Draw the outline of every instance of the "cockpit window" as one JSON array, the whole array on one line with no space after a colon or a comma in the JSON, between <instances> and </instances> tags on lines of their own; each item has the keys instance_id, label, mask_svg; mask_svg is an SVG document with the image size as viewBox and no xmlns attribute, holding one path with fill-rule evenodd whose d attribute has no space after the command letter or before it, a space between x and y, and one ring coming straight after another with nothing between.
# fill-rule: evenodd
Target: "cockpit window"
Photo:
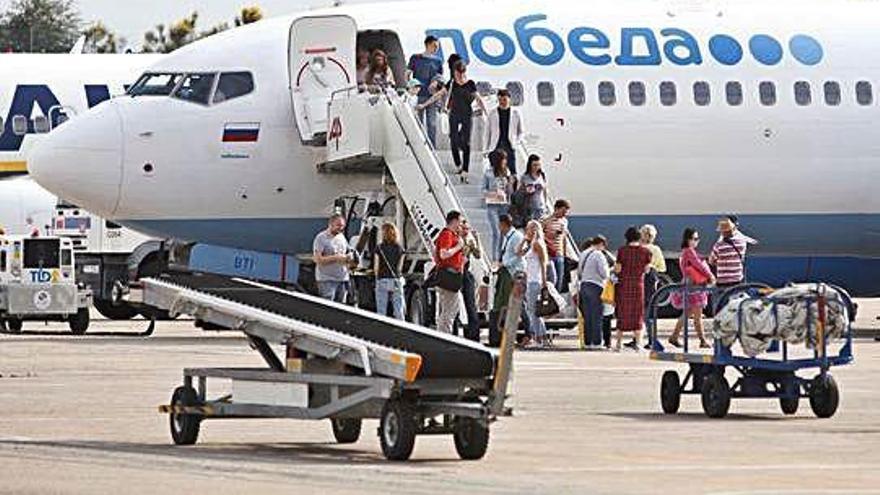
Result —
<instances>
[{"instance_id":1,"label":"cockpit window","mask_svg":"<svg viewBox=\"0 0 880 495\"><path fill-rule=\"evenodd\" d=\"M254 82L252 74L247 72L231 72L221 74L213 100L215 104L219 103L250 94L254 91Z\"/></svg>"},{"instance_id":2,"label":"cockpit window","mask_svg":"<svg viewBox=\"0 0 880 495\"><path fill-rule=\"evenodd\" d=\"M216 74L196 73L194 74L188 74L179 86L174 92L173 97L183 100L206 105L210 102L211 96L214 86L214 82L216 78Z\"/></svg>"},{"instance_id":3,"label":"cockpit window","mask_svg":"<svg viewBox=\"0 0 880 495\"><path fill-rule=\"evenodd\" d=\"M170 96L180 81L184 76L183 74L161 73L146 73L140 77L136 83L128 90L128 94L132 96Z\"/></svg>"}]
</instances>

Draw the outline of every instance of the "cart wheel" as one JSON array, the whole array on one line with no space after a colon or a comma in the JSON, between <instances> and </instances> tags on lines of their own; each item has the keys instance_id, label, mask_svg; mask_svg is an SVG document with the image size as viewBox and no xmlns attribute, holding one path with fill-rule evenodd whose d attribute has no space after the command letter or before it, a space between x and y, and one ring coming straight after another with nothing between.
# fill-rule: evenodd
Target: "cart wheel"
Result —
<instances>
[{"instance_id":1,"label":"cart wheel","mask_svg":"<svg viewBox=\"0 0 880 495\"><path fill-rule=\"evenodd\" d=\"M780 405L782 412L786 415L793 415L797 413L799 406L799 397L793 398L780 398Z\"/></svg>"},{"instance_id":2,"label":"cart wheel","mask_svg":"<svg viewBox=\"0 0 880 495\"><path fill-rule=\"evenodd\" d=\"M74 335L84 335L89 328L90 322L89 307L85 307L79 309L75 315L71 315L68 320L68 324L71 331Z\"/></svg>"},{"instance_id":3,"label":"cart wheel","mask_svg":"<svg viewBox=\"0 0 880 495\"><path fill-rule=\"evenodd\" d=\"M819 374L812 381L810 389L809 398L811 407L815 415L820 418L830 418L835 414L839 404L839 390L835 380L832 376L828 374L823 375Z\"/></svg>"},{"instance_id":4,"label":"cart wheel","mask_svg":"<svg viewBox=\"0 0 880 495\"><path fill-rule=\"evenodd\" d=\"M362 427L362 420L358 419L342 418L332 418L331 423L333 434L338 444L349 444L357 442L360 436Z\"/></svg>"},{"instance_id":5,"label":"cart wheel","mask_svg":"<svg viewBox=\"0 0 880 495\"><path fill-rule=\"evenodd\" d=\"M103 316L111 320L121 321L133 319L135 317L139 314L138 310L131 305L122 303L118 304L114 304L110 301L97 299L93 301L94 308Z\"/></svg>"},{"instance_id":6,"label":"cart wheel","mask_svg":"<svg viewBox=\"0 0 880 495\"><path fill-rule=\"evenodd\" d=\"M478 460L484 457L488 449L490 434L488 423L467 417L457 417L455 420L454 435L454 442L456 450L460 458L464 460Z\"/></svg>"},{"instance_id":7,"label":"cart wheel","mask_svg":"<svg viewBox=\"0 0 880 495\"><path fill-rule=\"evenodd\" d=\"M681 398L681 385L678 373L672 370L664 372L661 382L660 395L662 409L665 414L676 414L679 410Z\"/></svg>"},{"instance_id":8,"label":"cart wheel","mask_svg":"<svg viewBox=\"0 0 880 495\"><path fill-rule=\"evenodd\" d=\"M9 333L18 334L22 332L23 325L23 321L19 319L12 318L5 321L8 328Z\"/></svg>"},{"instance_id":9,"label":"cart wheel","mask_svg":"<svg viewBox=\"0 0 880 495\"><path fill-rule=\"evenodd\" d=\"M403 461L408 460L413 452L417 430L416 414L412 405L400 400L388 400L383 408L381 416L379 431L380 442L383 453L388 460L397 461Z\"/></svg>"},{"instance_id":10,"label":"cart wheel","mask_svg":"<svg viewBox=\"0 0 880 495\"><path fill-rule=\"evenodd\" d=\"M712 373L706 377L702 386L701 395L703 408L706 415L711 418L722 418L727 415L730 404L730 391L728 383L722 374L718 373Z\"/></svg>"},{"instance_id":11,"label":"cart wheel","mask_svg":"<svg viewBox=\"0 0 880 495\"><path fill-rule=\"evenodd\" d=\"M172 439L176 445L192 445L196 443L200 430L200 425L202 420L201 416L189 414L180 414L173 412L169 414L169 420ZM182 406L186 407L199 405L199 401L197 393L192 387L182 386L174 390L171 401L172 407Z\"/></svg>"}]
</instances>

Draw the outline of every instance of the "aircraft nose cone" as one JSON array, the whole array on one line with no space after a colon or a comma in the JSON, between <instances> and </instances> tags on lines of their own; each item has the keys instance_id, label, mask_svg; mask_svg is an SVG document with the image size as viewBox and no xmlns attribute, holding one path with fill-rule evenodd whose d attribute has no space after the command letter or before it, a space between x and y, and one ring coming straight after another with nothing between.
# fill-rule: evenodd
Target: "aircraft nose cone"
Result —
<instances>
[{"instance_id":1,"label":"aircraft nose cone","mask_svg":"<svg viewBox=\"0 0 880 495\"><path fill-rule=\"evenodd\" d=\"M114 101L107 101L82 115L73 118L48 134L36 148L28 162L29 173L36 182L61 198L99 215L110 217L117 206L122 178L123 144L122 119Z\"/></svg>"}]
</instances>

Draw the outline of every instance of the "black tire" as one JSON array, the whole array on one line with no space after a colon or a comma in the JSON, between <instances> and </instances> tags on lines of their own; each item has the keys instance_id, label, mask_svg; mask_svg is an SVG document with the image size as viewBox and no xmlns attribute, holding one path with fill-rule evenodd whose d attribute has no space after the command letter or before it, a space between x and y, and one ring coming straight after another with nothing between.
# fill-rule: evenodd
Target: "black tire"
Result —
<instances>
[{"instance_id":1,"label":"black tire","mask_svg":"<svg viewBox=\"0 0 880 495\"><path fill-rule=\"evenodd\" d=\"M406 318L408 322L421 326L427 326L429 322L427 320L427 301L425 293L422 288L417 286L412 292L407 303L407 311Z\"/></svg>"},{"instance_id":2,"label":"black tire","mask_svg":"<svg viewBox=\"0 0 880 495\"><path fill-rule=\"evenodd\" d=\"M12 318L6 320L6 325L8 329L9 333L16 334L21 334L23 327L23 321L20 319Z\"/></svg>"},{"instance_id":3,"label":"black tire","mask_svg":"<svg viewBox=\"0 0 880 495\"><path fill-rule=\"evenodd\" d=\"M405 461L409 459L413 451L417 432L416 414L411 404L401 400L388 400L383 408L380 421L379 432L380 442L383 453L388 460L397 461Z\"/></svg>"},{"instance_id":4,"label":"black tire","mask_svg":"<svg viewBox=\"0 0 880 495\"><path fill-rule=\"evenodd\" d=\"M71 331L75 335L84 335L87 331L90 325L90 316L88 307L84 307L79 309L77 313L68 317L68 325Z\"/></svg>"},{"instance_id":5,"label":"black tire","mask_svg":"<svg viewBox=\"0 0 880 495\"><path fill-rule=\"evenodd\" d=\"M482 421L467 417L456 417L453 436L456 450L459 456L463 460L477 460L481 459L486 455L488 448L490 436L489 425Z\"/></svg>"},{"instance_id":6,"label":"black tire","mask_svg":"<svg viewBox=\"0 0 880 495\"><path fill-rule=\"evenodd\" d=\"M731 397L728 383L722 374L718 373L712 373L705 378L701 390L701 396L703 409L706 415L711 418L722 418L726 416L729 410Z\"/></svg>"},{"instance_id":7,"label":"black tire","mask_svg":"<svg viewBox=\"0 0 880 495\"><path fill-rule=\"evenodd\" d=\"M172 439L176 445L192 445L196 443L199 435L202 416L187 414L177 414L173 412L169 414L169 423ZM174 390L171 400L171 406L195 406L199 405L198 395L195 389L185 386L181 386Z\"/></svg>"},{"instance_id":8,"label":"black tire","mask_svg":"<svg viewBox=\"0 0 880 495\"><path fill-rule=\"evenodd\" d=\"M676 414L679 410L681 399L681 385L678 372L670 370L664 373L661 380L660 395L661 405L662 409L665 414Z\"/></svg>"},{"instance_id":9,"label":"black tire","mask_svg":"<svg viewBox=\"0 0 880 495\"><path fill-rule=\"evenodd\" d=\"M799 400L798 396L793 398L779 398L781 411L786 415L792 415L796 414L799 408Z\"/></svg>"},{"instance_id":10,"label":"black tire","mask_svg":"<svg viewBox=\"0 0 880 495\"><path fill-rule=\"evenodd\" d=\"M114 304L110 301L104 300L94 300L93 303L96 310L103 316L108 319L118 321L130 320L139 315L139 311L135 308L128 304L122 303L118 304Z\"/></svg>"},{"instance_id":11,"label":"black tire","mask_svg":"<svg viewBox=\"0 0 880 495\"><path fill-rule=\"evenodd\" d=\"M833 377L829 374L818 375L812 380L809 397L811 408L815 415L820 418L831 418L836 412L839 405L839 389Z\"/></svg>"},{"instance_id":12,"label":"black tire","mask_svg":"<svg viewBox=\"0 0 880 495\"><path fill-rule=\"evenodd\" d=\"M360 436L362 428L362 419L337 418L333 418L330 420L334 437L339 444L347 444L356 443Z\"/></svg>"}]
</instances>

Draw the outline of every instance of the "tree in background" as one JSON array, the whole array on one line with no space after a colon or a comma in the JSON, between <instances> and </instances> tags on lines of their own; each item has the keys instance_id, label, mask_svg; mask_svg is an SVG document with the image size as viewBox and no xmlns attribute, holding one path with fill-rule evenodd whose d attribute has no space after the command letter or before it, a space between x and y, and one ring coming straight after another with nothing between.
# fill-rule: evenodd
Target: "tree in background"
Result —
<instances>
[{"instance_id":1,"label":"tree in background","mask_svg":"<svg viewBox=\"0 0 880 495\"><path fill-rule=\"evenodd\" d=\"M145 33L142 51L146 53L168 53L188 44L224 31L229 30L229 24L225 22L215 25L204 31L197 31L198 13L194 11L191 15L174 23L170 27L160 24L154 29ZM243 8L235 20L235 26L240 26L261 20L263 16L262 10L256 6Z\"/></svg>"},{"instance_id":2,"label":"tree in background","mask_svg":"<svg viewBox=\"0 0 880 495\"><path fill-rule=\"evenodd\" d=\"M238 27L257 22L263 19L263 12L259 6L253 6L249 7L243 7L239 15L235 20L235 26Z\"/></svg>"},{"instance_id":3,"label":"tree in background","mask_svg":"<svg viewBox=\"0 0 880 495\"><path fill-rule=\"evenodd\" d=\"M6 11L0 17L0 50L16 52L60 53L69 51L80 36L81 17L74 0L14 0Z\"/></svg>"},{"instance_id":4,"label":"tree in background","mask_svg":"<svg viewBox=\"0 0 880 495\"><path fill-rule=\"evenodd\" d=\"M118 53L121 48L125 46L126 42L124 38L120 37L113 31L100 21L96 21L83 31L82 35L86 37L86 42L85 51L89 53Z\"/></svg>"}]
</instances>

